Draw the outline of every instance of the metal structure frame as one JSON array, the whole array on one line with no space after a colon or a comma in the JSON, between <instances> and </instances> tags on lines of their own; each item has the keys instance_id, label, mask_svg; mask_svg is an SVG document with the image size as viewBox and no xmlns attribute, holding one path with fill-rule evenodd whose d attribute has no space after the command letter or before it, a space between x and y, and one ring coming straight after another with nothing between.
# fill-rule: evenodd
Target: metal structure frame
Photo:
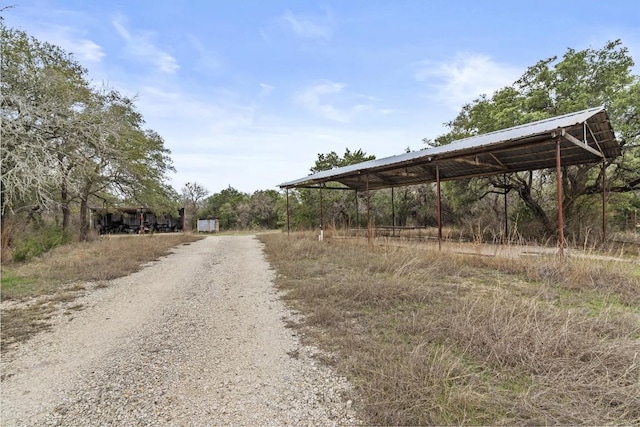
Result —
<instances>
[{"instance_id":1,"label":"metal structure frame","mask_svg":"<svg viewBox=\"0 0 640 427\"><path fill-rule=\"evenodd\" d=\"M621 155L621 150L604 106L585 110L456 141L446 145L365 162L320 172L292 181L280 184L279 188L287 190L298 188L320 189L322 199L322 189L347 189L366 192L368 236L371 240L371 224L369 200L369 190L385 188L397 187L432 182L436 182L438 212L438 241L440 247L442 239L442 221L440 185L441 181L509 174L515 172L556 168L558 207L558 243L561 254L564 247L564 221L562 207L562 168L566 166L599 163L606 167L606 161ZM603 235L606 236L605 204L605 176L603 172ZM338 187L326 187L329 182L342 184ZM289 209L287 209L287 229L289 230ZM321 204L321 226L323 213Z\"/></svg>"}]
</instances>

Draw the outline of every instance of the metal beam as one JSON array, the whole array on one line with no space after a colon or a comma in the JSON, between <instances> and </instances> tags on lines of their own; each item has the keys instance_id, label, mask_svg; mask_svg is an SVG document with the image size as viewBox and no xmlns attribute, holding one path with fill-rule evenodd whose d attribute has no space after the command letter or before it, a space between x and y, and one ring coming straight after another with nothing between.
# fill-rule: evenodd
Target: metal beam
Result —
<instances>
[{"instance_id":1,"label":"metal beam","mask_svg":"<svg viewBox=\"0 0 640 427\"><path fill-rule=\"evenodd\" d=\"M480 161L481 160L475 159L471 160L467 158L459 158L455 159L451 159L451 160L465 163L476 166L482 166L492 168L496 168L500 170L501 171L507 170L508 169L503 166L505 165L497 165Z\"/></svg>"},{"instance_id":2,"label":"metal beam","mask_svg":"<svg viewBox=\"0 0 640 427\"><path fill-rule=\"evenodd\" d=\"M584 149L589 152L601 158L604 158L604 155L600 151L596 150L584 142L583 142L576 138L571 134L567 133L565 129L561 129L561 136L570 142L579 147Z\"/></svg>"}]
</instances>

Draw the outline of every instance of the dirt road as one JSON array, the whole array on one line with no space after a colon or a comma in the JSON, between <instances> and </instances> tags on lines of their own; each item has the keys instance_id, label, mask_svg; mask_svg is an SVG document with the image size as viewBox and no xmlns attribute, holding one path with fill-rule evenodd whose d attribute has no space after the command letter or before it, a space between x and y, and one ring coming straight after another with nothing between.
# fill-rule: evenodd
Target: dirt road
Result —
<instances>
[{"instance_id":1,"label":"dirt road","mask_svg":"<svg viewBox=\"0 0 640 427\"><path fill-rule=\"evenodd\" d=\"M1 425L32 425L344 425L356 423L350 401L342 397L349 389L347 382L313 360L314 348L301 345L294 331L285 327L285 319L291 318L272 285L273 272L263 257L260 243L252 236L224 236L208 238L177 249L175 253L128 277L109 282L107 287L90 292L79 300L86 307L71 317L60 316L51 331L39 335L2 358Z\"/></svg>"}]
</instances>

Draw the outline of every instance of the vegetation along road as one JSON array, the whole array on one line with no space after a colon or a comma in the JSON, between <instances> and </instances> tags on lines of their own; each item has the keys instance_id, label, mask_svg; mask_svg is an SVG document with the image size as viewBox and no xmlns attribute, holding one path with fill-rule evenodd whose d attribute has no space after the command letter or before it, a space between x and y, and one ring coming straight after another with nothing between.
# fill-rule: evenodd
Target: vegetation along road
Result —
<instances>
[{"instance_id":1,"label":"vegetation along road","mask_svg":"<svg viewBox=\"0 0 640 427\"><path fill-rule=\"evenodd\" d=\"M263 256L261 245L253 236L210 237L176 249L174 253L129 276L114 280L77 300L86 307L71 318L60 315L49 332L40 334L2 356L2 425L276 425L341 425L357 423L346 395L349 391L348 382L314 360L319 350L301 344L295 330L286 327L286 320L294 320L281 301L272 283L273 273Z\"/></svg>"}]
</instances>

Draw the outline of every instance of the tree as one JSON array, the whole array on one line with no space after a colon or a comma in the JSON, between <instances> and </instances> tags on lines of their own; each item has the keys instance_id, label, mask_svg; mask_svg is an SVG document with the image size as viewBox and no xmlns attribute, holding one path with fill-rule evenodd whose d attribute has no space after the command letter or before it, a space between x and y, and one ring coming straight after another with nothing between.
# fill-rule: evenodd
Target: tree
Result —
<instances>
[{"instance_id":1,"label":"tree","mask_svg":"<svg viewBox=\"0 0 640 427\"><path fill-rule=\"evenodd\" d=\"M1 131L2 151L2 172L1 185L3 217L10 212L24 207L29 208L52 209L58 206L58 193L65 200L69 184L64 174L64 168L60 167L65 133L69 131L74 120L75 109L90 93L85 78L86 70L75 61L72 56L56 46L40 42L21 31L7 28L0 17L1 81L2 99L1 103L2 123Z\"/></svg>"},{"instance_id":2,"label":"tree","mask_svg":"<svg viewBox=\"0 0 640 427\"><path fill-rule=\"evenodd\" d=\"M87 216L90 198L96 198L106 202L116 195L122 199L145 200L148 207L167 206L176 201L175 192L165 183L167 171L173 170L171 159L162 139L155 131L142 129L144 122L132 100L111 89L91 87L86 76L87 71L76 62L72 55L54 45L43 43L21 31L6 28L0 18L2 61L2 202L2 216L21 209L52 211L61 209L63 230L69 226L72 205L79 204L80 216L80 239L86 239L89 227Z\"/></svg>"},{"instance_id":3,"label":"tree","mask_svg":"<svg viewBox=\"0 0 640 427\"><path fill-rule=\"evenodd\" d=\"M239 226L239 222L251 221L247 219L250 214L243 215L242 221L239 221L237 206L241 203L248 202L249 196L230 186L227 188L207 198L204 204L203 211L207 216L219 219L220 227L226 229L232 229ZM242 209L243 212L247 212L251 209L247 206Z\"/></svg>"},{"instance_id":4,"label":"tree","mask_svg":"<svg viewBox=\"0 0 640 427\"><path fill-rule=\"evenodd\" d=\"M606 163L606 171L609 183L608 192L637 192L640 188L640 84L640 78L631 73L634 62L619 40L607 43L602 49L568 50L560 60L556 57L545 59L532 66L513 84L497 91L491 98L484 95L464 106L458 116L447 124L450 132L435 139L438 145L446 144L456 139L484 133L601 105L606 107L621 144L623 155ZM541 226L542 233L551 236L556 234L552 219L555 215L551 188L555 180L554 171L511 173L505 179L501 177L482 179L480 185L470 185L470 179L446 184L447 194L457 194L477 201L490 194L512 191ZM602 191L602 167L593 164L563 167L563 204L567 228L578 235L585 224L577 219L584 217L583 210L594 210L595 203L585 203L585 199L589 199Z\"/></svg>"},{"instance_id":5,"label":"tree","mask_svg":"<svg viewBox=\"0 0 640 427\"><path fill-rule=\"evenodd\" d=\"M190 222L192 228L195 228L195 223L197 219L198 211L202 206L203 199L209 194L208 190L196 182L188 182L182 187L181 197L187 216L191 218Z\"/></svg>"},{"instance_id":6,"label":"tree","mask_svg":"<svg viewBox=\"0 0 640 427\"><path fill-rule=\"evenodd\" d=\"M250 200L250 206L252 221L253 225L265 229L273 229L277 227L279 214L277 209L278 201L282 196L275 190L260 190L252 193Z\"/></svg>"}]
</instances>

